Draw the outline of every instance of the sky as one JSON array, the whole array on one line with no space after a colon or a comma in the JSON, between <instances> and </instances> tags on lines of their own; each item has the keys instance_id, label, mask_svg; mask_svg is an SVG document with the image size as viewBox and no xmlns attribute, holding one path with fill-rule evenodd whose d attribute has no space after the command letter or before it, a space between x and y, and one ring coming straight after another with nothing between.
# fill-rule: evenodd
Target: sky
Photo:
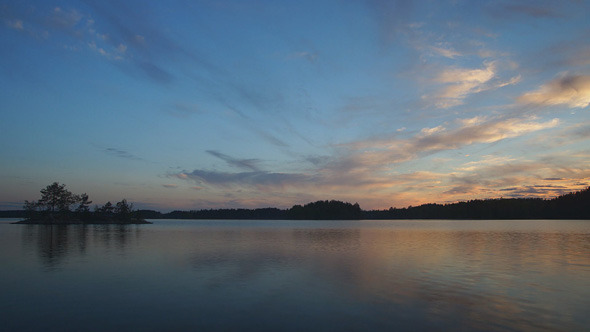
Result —
<instances>
[{"instance_id":1,"label":"sky","mask_svg":"<svg viewBox=\"0 0 590 332\"><path fill-rule=\"evenodd\" d=\"M137 207L162 211L219 208L289 207L318 200L358 202L363 210L489 198L552 197L590 186L590 1L360 1L234 1L230 0L180 1L0 1L0 210L21 209L24 201L40 199L39 190L56 181L75 193L87 193L96 205L125 198Z\"/></svg>"}]
</instances>

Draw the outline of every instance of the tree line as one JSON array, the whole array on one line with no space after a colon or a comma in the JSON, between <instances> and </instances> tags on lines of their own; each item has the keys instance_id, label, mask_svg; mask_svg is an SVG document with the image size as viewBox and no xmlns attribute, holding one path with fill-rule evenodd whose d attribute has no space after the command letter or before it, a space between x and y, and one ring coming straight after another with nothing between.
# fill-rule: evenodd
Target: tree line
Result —
<instances>
[{"instance_id":1,"label":"tree line","mask_svg":"<svg viewBox=\"0 0 590 332\"><path fill-rule=\"evenodd\" d=\"M446 204L426 204L414 207L400 208L390 208L386 210L377 210L363 211L363 219L590 219L590 187L583 190L563 195L552 199L528 198L508 198L477 200Z\"/></svg>"},{"instance_id":2,"label":"tree line","mask_svg":"<svg viewBox=\"0 0 590 332\"><path fill-rule=\"evenodd\" d=\"M296 205L289 209L268 208L246 209L209 209L185 211L176 210L168 213L163 213L152 210L139 210L138 213L142 218L151 219L222 219L273 220L340 220L361 219L361 209L358 203L353 204L334 200L318 201L303 205Z\"/></svg>"},{"instance_id":3,"label":"tree line","mask_svg":"<svg viewBox=\"0 0 590 332\"><path fill-rule=\"evenodd\" d=\"M580 191L567 194L551 199L527 198L508 198L477 200L446 204L424 204L416 207L394 208L379 210L362 210L358 203L353 204L334 200L317 201L303 205L295 205L288 209L269 208L247 209L208 209L184 211L177 210L167 213L151 210L135 210L125 199L114 204L108 202L102 206L95 205L91 212L90 207L91 202L86 194L77 195L70 192L62 185L56 182L41 190L42 197L37 201L25 201L24 211L0 211L0 217L26 217L30 220L57 220L68 221L77 220L83 222L104 221L121 222L148 219L220 219L299 220L303 219L314 220L324 219L330 220L377 219L590 219L590 187Z\"/></svg>"},{"instance_id":4,"label":"tree line","mask_svg":"<svg viewBox=\"0 0 590 332\"><path fill-rule=\"evenodd\" d=\"M414 207L392 208L381 210L362 210L357 203L353 204L337 201L319 201L302 205L296 205L289 209L266 208L262 209L218 209L183 211L173 211L169 213L162 213L151 210L142 210L138 211L144 218L153 219L167 218L172 219L266 219L270 220L287 219L330 219L334 220L359 219L503 219L590 219L590 187L583 190L563 195L552 199L528 198L508 198L477 200L445 204L438 204L430 203Z\"/></svg>"}]
</instances>

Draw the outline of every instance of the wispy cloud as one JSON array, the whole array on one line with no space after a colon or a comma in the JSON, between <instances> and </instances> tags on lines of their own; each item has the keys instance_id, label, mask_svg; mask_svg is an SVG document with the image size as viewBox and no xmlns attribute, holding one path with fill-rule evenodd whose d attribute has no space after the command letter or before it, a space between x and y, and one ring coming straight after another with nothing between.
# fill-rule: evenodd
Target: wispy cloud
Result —
<instances>
[{"instance_id":1,"label":"wispy cloud","mask_svg":"<svg viewBox=\"0 0 590 332\"><path fill-rule=\"evenodd\" d=\"M311 63L315 63L319 56L317 52L313 52L302 51L298 52L295 52L288 55L287 58L288 60L297 59L304 59Z\"/></svg>"},{"instance_id":2,"label":"wispy cloud","mask_svg":"<svg viewBox=\"0 0 590 332\"><path fill-rule=\"evenodd\" d=\"M477 170L482 167L496 166L506 164L516 160L514 157L504 156L484 155L479 160L467 162L460 166L454 169L457 171L466 172Z\"/></svg>"},{"instance_id":3,"label":"wispy cloud","mask_svg":"<svg viewBox=\"0 0 590 332\"><path fill-rule=\"evenodd\" d=\"M572 129L568 137L575 138L573 139L579 140L590 139L590 123L586 122L587 123L582 123L575 126Z\"/></svg>"},{"instance_id":4,"label":"wispy cloud","mask_svg":"<svg viewBox=\"0 0 590 332\"><path fill-rule=\"evenodd\" d=\"M74 29L82 20L84 16L79 12L75 9L63 9L60 7L55 7L52 11L49 16L49 20L50 24L60 29L66 30L70 32L76 31Z\"/></svg>"},{"instance_id":5,"label":"wispy cloud","mask_svg":"<svg viewBox=\"0 0 590 332\"><path fill-rule=\"evenodd\" d=\"M384 45L388 45L398 39L400 35L420 25L420 23L412 22L414 7L414 2L405 0L396 1L376 0L366 0L367 7L372 11L379 26L381 39Z\"/></svg>"},{"instance_id":6,"label":"wispy cloud","mask_svg":"<svg viewBox=\"0 0 590 332\"><path fill-rule=\"evenodd\" d=\"M540 197L544 198L553 197L574 190L583 189L587 180L590 179L590 171L586 169L583 160L574 156L556 154L547 155L536 160L526 160L518 158L487 156L476 162L470 162L456 168L454 173L448 174L448 184L450 188L443 193L449 198L466 199L467 195L489 197ZM564 167L560 164L566 159L569 167Z\"/></svg>"},{"instance_id":7,"label":"wispy cloud","mask_svg":"<svg viewBox=\"0 0 590 332\"><path fill-rule=\"evenodd\" d=\"M455 50L449 47L448 47L440 45L438 46L430 46L430 48L434 53L447 58L453 59L462 55L462 54Z\"/></svg>"},{"instance_id":8,"label":"wispy cloud","mask_svg":"<svg viewBox=\"0 0 590 332\"><path fill-rule=\"evenodd\" d=\"M185 180L192 180L205 185L225 187L238 186L252 186L262 188L276 188L283 187L297 183L309 183L311 178L303 174L278 173L263 171L239 172L235 173L201 170L194 170L190 172L184 172L171 175L174 177Z\"/></svg>"},{"instance_id":9,"label":"wispy cloud","mask_svg":"<svg viewBox=\"0 0 590 332\"><path fill-rule=\"evenodd\" d=\"M243 169L247 169L256 172L261 171L257 165L260 161L257 159L237 159L217 151L213 150L207 150L206 152L224 161L228 164L235 167Z\"/></svg>"},{"instance_id":10,"label":"wispy cloud","mask_svg":"<svg viewBox=\"0 0 590 332\"><path fill-rule=\"evenodd\" d=\"M501 140L520 136L529 133L557 126L560 122L557 118L544 122L537 122L530 118L508 118L510 119L477 117L475 118L458 120L459 126L448 130L441 125L434 128L425 128L419 133L412 137L405 139L396 139L390 140L382 139L354 142L349 144L348 146L363 163L382 165L404 162L416 158L421 155L447 150L453 150L468 145L480 143L493 143Z\"/></svg>"},{"instance_id":11,"label":"wispy cloud","mask_svg":"<svg viewBox=\"0 0 590 332\"><path fill-rule=\"evenodd\" d=\"M171 83L174 79L174 75L164 69L159 65L155 63L148 61L139 61L137 63L138 67L142 69L150 78L157 82L162 83Z\"/></svg>"},{"instance_id":12,"label":"wispy cloud","mask_svg":"<svg viewBox=\"0 0 590 332\"><path fill-rule=\"evenodd\" d=\"M13 14L5 19L6 24L14 29L25 30L32 36L43 36L47 38L56 35L65 35L69 37L64 48L72 51L89 50L111 61L119 62L124 60L146 74L148 78L160 83L167 84L174 80L174 75L163 66L162 58L176 58L183 57L203 66L209 69L213 67L194 52L190 52L163 34L144 17L138 17L134 10L123 4L107 1L103 1L99 3L89 2L86 10L72 7L32 7L26 10L28 22L18 18Z\"/></svg>"},{"instance_id":13,"label":"wispy cloud","mask_svg":"<svg viewBox=\"0 0 590 332\"><path fill-rule=\"evenodd\" d=\"M199 106L198 105L192 104L182 103L178 102L167 108L165 111L172 116L185 119L190 117L191 115L198 114L202 112Z\"/></svg>"},{"instance_id":14,"label":"wispy cloud","mask_svg":"<svg viewBox=\"0 0 590 332\"><path fill-rule=\"evenodd\" d=\"M131 160L135 160L140 161L144 159L134 155L127 151L118 149L117 148L107 147L109 148L104 148L103 151L112 156Z\"/></svg>"},{"instance_id":15,"label":"wispy cloud","mask_svg":"<svg viewBox=\"0 0 590 332\"><path fill-rule=\"evenodd\" d=\"M262 170L257 159L238 159L216 151L206 151L232 166L247 171L227 172L198 169L170 174L171 177L191 181L201 186L224 188L255 188L262 191L283 190L310 190L317 193L330 192L337 190L355 190L355 192L379 192L385 190L391 190L397 186L404 186L410 188L439 185L447 176L427 171L418 171L402 174L392 171L395 165L441 151L451 150L474 144L494 142L557 126L560 122L556 119L544 122L538 122L533 119L506 119L478 117L447 124L451 129L441 125L433 128L424 128L413 136L404 139L396 137L385 139L375 139L355 142L339 146L342 154L323 157L320 161L309 157L305 159L312 161L310 169L288 173ZM474 172L481 167L482 162L463 166L458 172ZM513 172L517 169L503 166L501 172ZM504 159L494 159L495 166L508 161ZM485 165L489 166L492 160L486 160ZM465 182L469 177L463 176L461 181Z\"/></svg>"},{"instance_id":16,"label":"wispy cloud","mask_svg":"<svg viewBox=\"0 0 590 332\"><path fill-rule=\"evenodd\" d=\"M24 24L22 20L20 19L6 19L5 22L6 26L7 26L12 29L19 30L24 30Z\"/></svg>"},{"instance_id":17,"label":"wispy cloud","mask_svg":"<svg viewBox=\"0 0 590 332\"><path fill-rule=\"evenodd\" d=\"M443 69L431 82L438 83L443 85L435 93L423 95L422 99L438 108L449 108L463 104L465 99L470 95L478 93L487 90L495 89L509 85L517 84L521 76L515 76L505 81L497 79L497 73L498 69L497 62L493 61L485 62L483 68L469 68L452 67Z\"/></svg>"},{"instance_id":18,"label":"wispy cloud","mask_svg":"<svg viewBox=\"0 0 590 332\"><path fill-rule=\"evenodd\" d=\"M57 35L67 35L69 38L63 48L72 51L78 51L85 49L92 51L110 60L123 60L126 56L128 45L124 43L115 43L109 34L99 31L95 22L91 15L74 8L54 7L50 8L36 7L32 7L26 10L26 22L22 19L14 17L5 19L6 24L13 29L22 31L33 37L41 37L44 39L48 39ZM10 8L18 13L19 10L15 8Z\"/></svg>"},{"instance_id":19,"label":"wispy cloud","mask_svg":"<svg viewBox=\"0 0 590 332\"><path fill-rule=\"evenodd\" d=\"M536 18L554 18L563 16L558 9L553 6L554 2L540 1L524 3L517 3L512 2L508 4L501 6L494 6L496 7L493 12L498 16L502 15L503 17L510 16L528 16Z\"/></svg>"},{"instance_id":20,"label":"wispy cloud","mask_svg":"<svg viewBox=\"0 0 590 332\"><path fill-rule=\"evenodd\" d=\"M582 108L587 107L590 103L590 75L563 75L539 87L537 90L523 94L517 99L521 103L544 106L565 105L574 108Z\"/></svg>"}]
</instances>

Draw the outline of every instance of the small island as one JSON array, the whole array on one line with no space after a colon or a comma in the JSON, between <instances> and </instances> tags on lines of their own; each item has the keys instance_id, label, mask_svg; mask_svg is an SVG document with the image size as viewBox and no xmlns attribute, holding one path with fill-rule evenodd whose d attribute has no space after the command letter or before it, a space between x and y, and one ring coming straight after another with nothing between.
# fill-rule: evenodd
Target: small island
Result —
<instances>
[{"instance_id":1,"label":"small island","mask_svg":"<svg viewBox=\"0 0 590 332\"><path fill-rule=\"evenodd\" d=\"M37 201L25 201L24 208L27 218L14 224L39 224L48 225L87 224L150 224L152 223L140 218L138 211L133 210L133 204L129 204L125 198L113 205L110 201L101 206L95 205L93 211L90 210L91 201L86 193L79 195L73 193L66 189L65 184L60 184L55 182L41 190L41 198Z\"/></svg>"}]
</instances>

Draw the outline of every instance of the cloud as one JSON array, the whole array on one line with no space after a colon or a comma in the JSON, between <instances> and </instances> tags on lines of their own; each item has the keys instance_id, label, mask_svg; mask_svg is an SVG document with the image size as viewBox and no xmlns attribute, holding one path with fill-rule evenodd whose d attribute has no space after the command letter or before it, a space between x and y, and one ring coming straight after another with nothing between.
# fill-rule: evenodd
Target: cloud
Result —
<instances>
[{"instance_id":1,"label":"cloud","mask_svg":"<svg viewBox=\"0 0 590 332\"><path fill-rule=\"evenodd\" d=\"M543 122L538 122L531 118L523 119L506 119L477 117L458 121L449 129L442 125L431 128L425 128L411 137L404 139L396 138L367 140L340 146L340 153L330 157L326 156L320 158L308 157L304 158L312 165L311 169L289 173L267 171L260 168L258 159L238 159L213 150L206 151L211 155L224 161L229 165L245 171L240 172L226 172L198 169L171 174L170 177L196 182L199 186L203 185L220 188L241 187L250 187L266 191L289 188L299 190L312 190L316 192L332 192L337 189L349 188L359 192L368 190L374 193L383 190L388 190L401 185L410 188L427 185L434 186L439 184L444 175L424 171L402 174L392 173L392 165L419 158L436 152L457 149L467 145L482 143L490 143L557 126L560 122L556 119ZM491 175L512 174L527 170L521 165L513 166L504 164L509 160L490 157L487 161L465 165L459 172L474 172L481 168L484 163L498 172L493 174L492 170L485 171ZM462 177L463 183L469 177ZM479 183L474 178L473 185Z\"/></svg>"},{"instance_id":2,"label":"cloud","mask_svg":"<svg viewBox=\"0 0 590 332\"><path fill-rule=\"evenodd\" d=\"M143 158L138 157L126 151L115 148L105 148L103 151L110 155L121 158L140 161L138 160L143 160Z\"/></svg>"},{"instance_id":3,"label":"cloud","mask_svg":"<svg viewBox=\"0 0 590 332\"><path fill-rule=\"evenodd\" d=\"M157 82L166 84L172 82L175 77L167 71L162 68L158 65L152 62L146 61L138 62L138 66L152 79Z\"/></svg>"},{"instance_id":4,"label":"cloud","mask_svg":"<svg viewBox=\"0 0 590 332\"><path fill-rule=\"evenodd\" d=\"M495 66L494 62L490 62L485 64L485 68L479 69L451 68L443 71L437 76L435 80L439 82L446 83L463 83L467 82L480 83L484 83L488 81L494 77L495 73Z\"/></svg>"},{"instance_id":5,"label":"cloud","mask_svg":"<svg viewBox=\"0 0 590 332\"><path fill-rule=\"evenodd\" d=\"M462 56L462 54L458 52L451 48L440 47L436 46L431 46L430 49L435 53L441 56L453 59L457 57Z\"/></svg>"},{"instance_id":6,"label":"cloud","mask_svg":"<svg viewBox=\"0 0 590 332\"><path fill-rule=\"evenodd\" d=\"M175 117L182 118L186 119L187 118L194 114L198 114L202 112L198 106L197 105L181 103L176 103L166 110L166 112Z\"/></svg>"},{"instance_id":7,"label":"cloud","mask_svg":"<svg viewBox=\"0 0 590 332\"><path fill-rule=\"evenodd\" d=\"M375 16L376 21L380 29L380 33L382 41L385 45L387 45L397 40L400 34L401 34L422 25L419 23L411 22L414 10L414 2L407 0L392 1L384 0L366 0L365 3Z\"/></svg>"},{"instance_id":8,"label":"cloud","mask_svg":"<svg viewBox=\"0 0 590 332\"><path fill-rule=\"evenodd\" d=\"M435 134L435 133L444 131L446 129L441 125L438 126L433 128L424 128L419 132L425 136L427 136Z\"/></svg>"},{"instance_id":9,"label":"cloud","mask_svg":"<svg viewBox=\"0 0 590 332\"><path fill-rule=\"evenodd\" d=\"M9 19L11 20L6 20L5 23L8 27L17 30L24 30L24 28L23 21L19 19Z\"/></svg>"},{"instance_id":10,"label":"cloud","mask_svg":"<svg viewBox=\"0 0 590 332\"><path fill-rule=\"evenodd\" d=\"M434 128L426 128L412 137L405 139L375 139L350 143L346 146L361 165L383 165L399 163L417 158L422 155L434 153L440 151L457 149L467 145L482 143L493 143L501 140L520 136L529 133L555 127L560 123L557 118L543 122L537 122L532 118L511 118L507 119L497 118L488 119L480 117L457 120L459 126L453 129L445 129L442 125Z\"/></svg>"},{"instance_id":11,"label":"cloud","mask_svg":"<svg viewBox=\"0 0 590 332\"><path fill-rule=\"evenodd\" d=\"M23 15L27 15L27 25L14 14L5 19L6 24L16 30L24 30L32 36L47 39L57 33L71 37L64 48L69 50L76 51L86 48L110 60L127 60L127 63L135 66L149 77L159 83L169 83L175 76L162 67L162 62L172 58L176 59L180 56L194 60L208 68L211 68L193 52L189 52L165 36L158 27L153 27L150 19L136 14L136 10L118 2L112 1L86 2L84 9L68 7L58 7L48 8L38 7L25 9L10 8L6 11L21 11Z\"/></svg>"},{"instance_id":12,"label":"cloud","mask_svg":"<svg viewBox=\"0 0 590 332\"><path fill-rule=\"evenodd\" d=\"M457 128L439 128L430 134L422 132L415 133L413 137L402 139L364 141L354 145L340 147L341 156L323 156L321 161L308 157L314 161L311 169L289 173L262 170L237 172L226 172L198 169L168 175L173 178L194 182L197 190L217 190L247 197L271 193L277 202L293 202L293 195L308 193L307 200L322 199L338 194L340 198L358 201L366 208L381 208L393 204L419 204L429 202L449 202L476 198L513 197L551 197L559 195L565 190L579 190L590 178L590 173L583 161L587 157L566 154L541 156L534 160L524 160L508 156L488 155L480 159L467 162L446 172L436 172L421 170L399 174L394 164L418 158L445 149L459 148L471 144L493 142L500 139L516 136L556 126L559 122L555 120L540 122L530 119L488 119L480 117L456 122ZM232 162L240 160L220 154L220 159Z\"/></svg>"},{"instance_id":13,"label":"cloud","mask_svg":"<svg viewBox=\"0 0 590 332\"><path fill-rule=\"evenodd\" d=\"M302 52L297 52L289 54L287 57L288 60L295 59L304 59L311 63L315 63L318 58L318 56L317 52L312 52L300 51Z\"/></svg>"},{"instance_id":14,"label":"cloud","mask_svg":"<svg viewBox=\"0 0 590 332\"><path fill-rule=\"evenodd\" d=\"M590 45L583 46L576 42L570 53L566 54L565 64L575 66L585 66L590 65ZM585 42L587 40L583 39L585 40L581 42Z\"/></svg>"},{"instance_id":15,"label":"cloud","mask_svg":"<svg viewBox=\"0 0 590 332\"><path fill-rule=\"evenodd\" d=\"M451 67L443 70L431 81L437 83L444 85L433 94L425 94L421 98L431 103L436 107L445 109L463 104L464 99L471 95L487 90L495 89L509 85L515 84L520 80L520 76L513 77L507 81L501 81L497 79L498 65L496 61L484 62L483 68L476 69Z\"/></svg>"},{"instance_id":16,"label":"cloud","mask_svg":"<svg viewBox=\"0 0 590 332\"><path fill-rule=\"evenodd\" d=\"M239 186L254 187L260 190L266 190L281 189L287 187L302 189L312 187L319 190L326 190L331 188L354 187L358 189L366 186L383 184L384 179L359 170L359 166L353 158L345 158L324 157L320 158L308 157L303 158L315 167L304 172L295 172L287 173L262 170L257 164L258 159L237 159L216 151L206 151L210 154L226 162L230 165L245 170L244 172L225 172L196 169L191 172L185 171L169 175L172 177L184 180L188 180L214 187L226 187Z\"/></svg>"},{"instance_id":17,"label":"cloud","mask_svg":"<svg viewBox=\"0 0 590 332\"><path fill-rule=\"evenodd\" d=\"M5 19L6 24L11 28L22 31L33 37L47 40L58 34L62 34L70 37L65 42L64 49L72 51L79 51L86 48L110 60L121 60L126 58L128 48L127 44L114 40L109 33L102 31L98 31L97 25L90 13L80 11L74 8L64 8L60 7L46 8L30 8L19 15L27 15L27 25L16 16ZM109 27L101 24L101 27L108 30ZM10 9L19 11L14 8Z\"/></svg>"},{"instance_id":18,"label":"cloud","mask_svg":"<svg viewBox=\"0 0 590 332\"><path fill-rule=\"evenodd\" d=\"M575 139L590 139L590 124L586 123L575 126L575 128L571 134Z\"/></svg>"},{"instance_id":19,"label":"cloud","mask_svg":"<svg viewBox=\"0 0 590 332\"><path fill-rule=\"evenodd\" d=\"M103 47L98 46L96 42L92 41L88 43L88 48L93 51L110 60L123 60L125 55L126 50L126 46L121 44L116 48L111 48L109 52ZM75 46L73 49L76 50Z\"/></svg>"},{"instance_id":20,"label":"cloud","mask_svg":"<svg viewBox=\"0 0 590 332\"><path fill-rule=\"evenodd\" d=\"M259 136L268 142L276 146L281 148L285 148L289 147L289 144L285 142L285 141L270 133L266 131L261 129L253 128L252 130Z\"/></svg>"},{"instance_id":21,"label":"cloud","mask_svg":"<svg viewBox=\"0 0 590 332\"><path fill-rule=\"evenodd\" d=\"M261 171L242 172L234 173L213 171L201 170L196 169L191 172L182 172L171 176L187 180L191 180L208 185L225 187L234 186L246 186L263 187L276 188L304 182L307 183L312 179L307 175L294 173L280 173Z\"/></svg>"},{"instance_id":22,"label":"cloud","mask_svg":"<svg viewBox=\"0 0 590 332\"><path fill-rule=\"evenodd\" d=\"M257 117L255 112L265 113L265 120L269 113L276 115L275 111L287 109L284 98L279 91L280 85L269 89L267 79L261 78L265 70L256 70L255 76L237 75L224 66L220 66L215 63L218 59L200 51L200 45L188 44L181 40L176 40L167 27L160 26L160 20L151 19L159 14L148 2L139 14L134 5L107 0L98 2L87 2L82 5L76 4L69 6L31 9L32 15L26 16L27 10L17 11L11 15L12 8L5 13L0 14L5 24L10 24L15 28L21 24L16 21L24 15L27 21L23 28L35 30L35 35L40 35L43 30L49 35L65 34L68 39L54 38L53 42L66 43L59 46L73 52L90 51L109 61L115 62L116 66L124 73L140 79L147 78L153 82L164 85L169 85L177 81L178 76L188 77L196 83L196 89L222 106L240 105L243 114L253 114L249 120L249 128L254 130L259 136L277 146L284 148L289 146L281 137L260 129L261 120ZM194 109L180 106L171 111L172 115L184 117L193 113ZM297 56L313 61L318 56L311 52L298 52Z\"/></svg>"},{"instance_id":23,"label":"cloud","mask_svg":"<svg viewBox=\"0 0 590 332\"><path fill-rule=\"evenodd\" d=\"M305 173L283 173L262 171L250 172L226 172L199 170L188 171L168 175L171 177L194 182L200 185L196 189L200 190L211 189L232 189L233 194L237 188L254 196L262 192L272 192L275 199L284 196L302 195L308 197L305 199L325 199L327 195L334 197L336 195L340 196L355 197L366 195L365 199L372 201L371 194L397 186L432 186L439 182L440 176L434 173L423 171L392 175L378 175L362 172L353 171L351 172L337 168L325 167ZM248 190L253 189L255 194Z\"/></svg>"},{"instance_id":24,"label":"cloud","mask_svg":"<svg viewBox=\"0 0 590 332\"><path fill-rule=\"evenodd\" d=\"M453 202L481 198L516 197L527 197L550 198L575 190L582 190L590 177L590 171L587 166L584 157L576 156L569 153L559 153L539 156L532 160L522 158L506 156L487 155L478 160L467 162L445 173L437 173L438 182L430 191L425 185L425 181L417 181L419 189L403 189L411 195L430 195L429 202Z\"/></svg>"},{"instance_id":25,"label":"cloud","mask_svg":"<svg viewBox=\"0 0 590 332\"><path fill-rule=\"evenodd\" d=\"M564 2L545 0L538 1L532 0L526 0L512 1L511 0L498 2L498 1L491 2L484 7L492 17L503 20L529 20L530 18L535 19L547 19L564 18L573 10L581 10L586 9L578 5L585 3L582 1L562 1Z\"/></svg>"},{"instance_id":26,"label":"cloud","mask_svg":"<svg viewBox=\"0 0 590 332\"><path fill-rule=\"evenodd\" d=\"M513 158L506 156L501 156L485 155L480 160L468 162L457 168L455 170L464 172L473 171L478 169L484 166L488 167L493 165L494 166L505 164L517 160Z\"/></svg>"},{"instance_id":27,"label":"cloud","mask_svg":"<svg viewBox=\"0 0 590 332\"><path fill-rule=\"evenodd\" d=\"M178 188L178 185L174 184L163 184L162 186L166 188L173 189Z\"/></svg>"},{"instance_id":28,"label":"cloud","mask_svg":"<svg viewBox=\"0 0 590 332\"><path fill-rule=\"evenodd\" d=\"M524 198L539 197L543 198L554 197L566 194L572 191L571 189L563 188L549 187L527 186L520 186L522 187L510 188L510 190L506 190L507 194L505 195L512 198Z\"/></svg>"},{"instance_id":29,"label":"cloud","mask_svg":"<svg viewBox=\"0 0 590 332\"><path fill-rule=\"evenodd\" d=\"M488 155L479 160L466 163L456 168L447 175L446 184L450 187L443 194L462 200L475 197L533 197L548 198L563 194L572 190L583 189L585 183L590 177L590 171L586 165L585 158L567 152L537 156L535 160L529 160L505 156L496 156Z\"/></svg>"},{"instance_id":30,"label":"cloud","mask_svg":"<svg viewBox=\"0 0 590 332\"><path fill-rule=\"evenodd\" d=\"M529 104L542 106L565 105L574 108L582 108L587 107L590 103L590 75L564 75L553 80L541 86L537 90L526 93L518 98L518 102L525 104Z\"/></svg>"},{"instance_id":31,"label":"cloud","mask_svg":"<svg viewBox=\"0 0 590 332\"><path fill-rule=\"evenodd\" d=\"M468 144L479 143L491 143L508 138L517 137L532 132L555 127L559 124L559 119L555 118L545 122L536 122L531 119L509 118L511 119L498 119L467 125L446 133L441 133L434 138L431 136L418 140L417 146L428 148L432 148L442 143L446 146L455 147Z\"/></svg>"},{"instance_id":32,"label":"cloud","mask_svg":"<svg viewBox=\"0 0 590 332\"><path fill-rule=\"evenodd\" d=\"M219 152L214 150L207 150L206 152L224 161L228 164L235 167L243 169L247 169L255 172L260 170L256 164L260 161L257 159L237 159Z\"/></svg>"},{"instance_id":33,"label":"cloud","mask_svg":"<svg viewBox=\"0 0 590 332\"><path fill-rule=\"evenodd\" d=\"M504 15L521 15L528 16L536 18L548 18L561 17L562 15L554 8L548 7L549 3L536 2L532 4L513 3L502 6L501 8Z\"/></svg>"},{"instance_id":34,"label":"cloud","mask_svg":"<svg viewBox=\"0 0 590 332\"><path fill-rule=\"evenodd\" d=\"M78 25L82 20L84 16L75 9L67 9L65 10L59 7L55 7L51 13L49 17L50 24L58 28L70 31Z\"/></svg>"}]
</instances>

